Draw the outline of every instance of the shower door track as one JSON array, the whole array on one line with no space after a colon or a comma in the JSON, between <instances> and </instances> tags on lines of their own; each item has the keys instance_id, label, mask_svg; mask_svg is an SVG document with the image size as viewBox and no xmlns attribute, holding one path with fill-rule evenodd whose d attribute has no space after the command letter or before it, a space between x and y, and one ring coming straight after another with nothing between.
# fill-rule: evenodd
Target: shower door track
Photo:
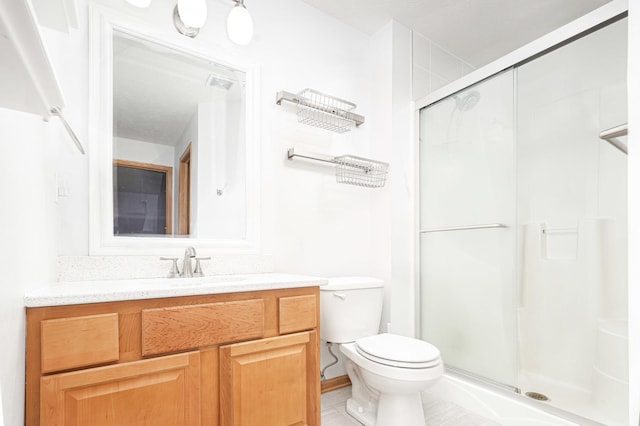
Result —
<instances>
[{"instance_id":1,"label":"shower door track","mask_svg":"<svg viewBox=\"0 0 640 426\"><path fill-rule=\"evenodd\" d=\"M466 370L451 366L445 363L445 369L448 374L453 373L453 375L466 379L470 381L476 382L491 386L491 387L501 389L509 394L521 394L521 390L517 387L493 380L479 374L474 373Z\"/></svg>"}]
</instances>

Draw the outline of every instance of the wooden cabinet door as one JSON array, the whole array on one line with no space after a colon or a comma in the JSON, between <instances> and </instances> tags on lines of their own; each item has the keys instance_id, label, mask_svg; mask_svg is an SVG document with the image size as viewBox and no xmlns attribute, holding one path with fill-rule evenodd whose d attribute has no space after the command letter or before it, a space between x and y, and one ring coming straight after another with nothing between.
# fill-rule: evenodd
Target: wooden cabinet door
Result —
<instances>
[{"instance_id":1,"label":"wooden cabinet door","mask_svg":"<svg viewBox=\"0 0 640 426\"><path fill-rule=\"evenodd\" d=\"M319 426L320 422L319 398L320 391L317 332L310 331L254 341L229 345L220 348L220 405L222 426L279 426L300 425Z\"/></svg>"},{"instance_id":2,"label":"wooden cabinet door","mask_svg":"<svg viewBox=\"0 0 640 426\"><path fill-rule=\"evenodd\" d=\"M90 425L95 426L162 426L200 425L200 352L190 352L182 354L46 376L41 378L41 425L74 426Z\"/></svg>"}]
</instances>

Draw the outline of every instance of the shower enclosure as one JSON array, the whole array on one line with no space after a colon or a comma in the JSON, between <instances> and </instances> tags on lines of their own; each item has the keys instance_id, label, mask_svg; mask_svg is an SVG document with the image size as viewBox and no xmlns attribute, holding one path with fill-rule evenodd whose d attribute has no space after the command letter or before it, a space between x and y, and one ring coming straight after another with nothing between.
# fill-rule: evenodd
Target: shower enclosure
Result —
<instances>
[{"instance_id":1,"label":"shower enclosure","mask_svg":"<svg viewBox=\"0 0 640 426\"><path fill-rule=\"evenodd\" d=\"M449 369L518 392L574 415L608 425L626 425L627 399L626 154L598 137L602 131L626 123L626 18L616 21L423 108L420 114L420 337L438 346Z\"/></svg>"}]
</instances>

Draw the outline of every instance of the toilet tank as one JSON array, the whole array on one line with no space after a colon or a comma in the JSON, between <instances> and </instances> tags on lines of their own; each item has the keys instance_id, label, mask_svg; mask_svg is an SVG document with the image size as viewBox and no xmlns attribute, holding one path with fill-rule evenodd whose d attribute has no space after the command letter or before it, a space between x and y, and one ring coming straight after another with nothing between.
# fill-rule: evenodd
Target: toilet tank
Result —
<instances>
[{"instance_id":1,"label":"toilet tank","mask_svg":"<svg viewBox=\"0 0 640 426\"><path fill-rule=\"evenodd\" d=\"M320 335L321 339L329 342L340 343L352 342L361 337L378 334L382 311L384 292L383 281L379 279L366 277L338 277L329 279L329 284L320 287Z\"/></svg>"}]
</instances>

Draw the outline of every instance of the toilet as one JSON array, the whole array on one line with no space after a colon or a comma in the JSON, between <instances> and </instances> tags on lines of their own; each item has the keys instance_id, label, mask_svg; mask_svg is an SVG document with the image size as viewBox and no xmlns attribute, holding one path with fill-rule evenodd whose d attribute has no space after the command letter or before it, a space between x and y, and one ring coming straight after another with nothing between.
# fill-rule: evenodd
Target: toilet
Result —
<instances>
[{"instance_id":1,"label":"toilet","mask_svg":"<svg viewBox=\"0 0 640 426\"><path fill-rule=\"evenodd\" d=\"M378 334L384 293L383 280L366 277L338 277L329 279L329 284L320 288L321 323L320 330L321 340L340 344L340 350L345 356L346 370L352 384L352 396L348 399L346 408L348 413L366 426L425 426L421 393L432 385L445 373L439 350L428 342L389 333Z\"/></svg>"}]
</instances>

